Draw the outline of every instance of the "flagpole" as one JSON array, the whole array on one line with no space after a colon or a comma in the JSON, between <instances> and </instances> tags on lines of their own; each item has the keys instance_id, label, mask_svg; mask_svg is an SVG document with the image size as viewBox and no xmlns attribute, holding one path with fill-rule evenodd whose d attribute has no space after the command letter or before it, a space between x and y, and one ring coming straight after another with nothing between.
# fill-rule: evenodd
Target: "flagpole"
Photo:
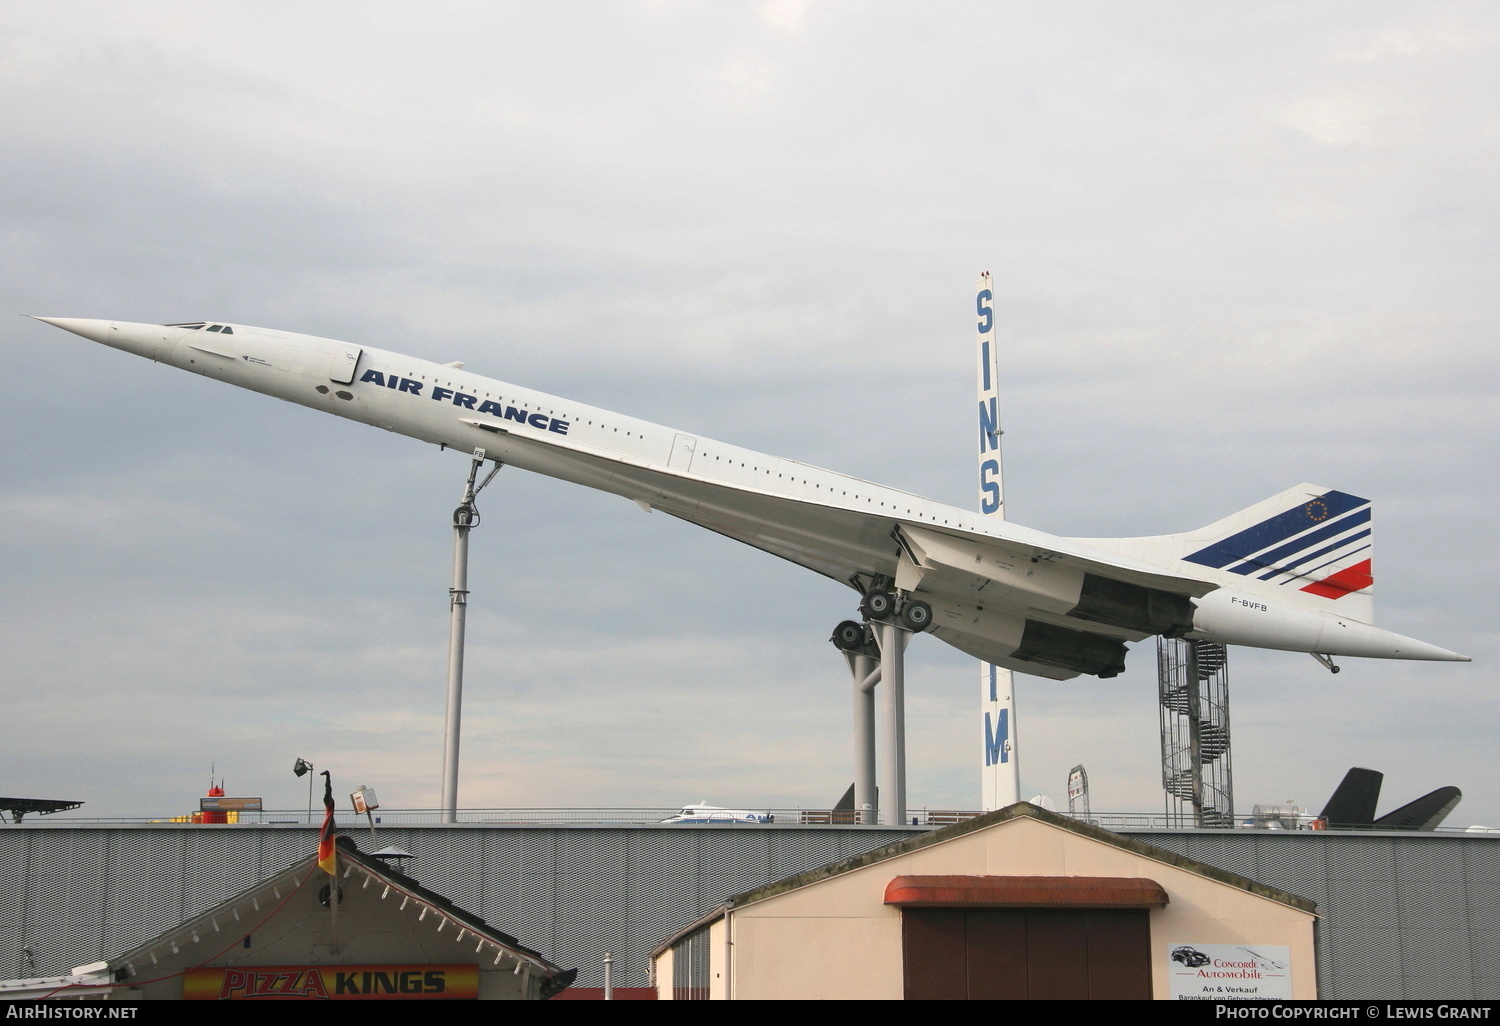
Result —
<instances>
[{"instance_id":1,"label":"flagpole","mask_svg":"<svg viewBox=\"0 0 1500 1026\"><path fill-rule=\"evenodd\" d=\"M463 497L453 516L454 548L450 602L450 635L444 733L443 770L441 799L443 823L457 823L458 788L464 653L468 589L468 534L480 522L475 500L477 495L504 465L497 460L489 475L476 487L476 478L485 458L485 450L477 447L473 452L471 465Z\"/></svg>"},{"instance_id":2,"label":"flagpole","mask_svg":"<svg viewBox=\"0 0 1500 1026\"><path fill-rule=\"evenodd\" d=\"M330 772L325 770L321 774L325 779L325 816L320 832L317 856L318 864L330 877L328 902L330 910L330 952L337 955L339 948L338 919L339 895L337 865L337 848L334 830L334 816L335 804L332 793Z\"/></svg>"},{"instance_id":3,"label":"flagpole","mask_svg":"<svg viewBox=\"0 0 1500 1026\"><path fill-rule=\"evenodd\" d=\"M331 912L330 919L330 953L337 955L339 950L338 908L339 908L338 882L336 874L330 884L330 895L329 899Z\"/></svg>"}]
</instances>

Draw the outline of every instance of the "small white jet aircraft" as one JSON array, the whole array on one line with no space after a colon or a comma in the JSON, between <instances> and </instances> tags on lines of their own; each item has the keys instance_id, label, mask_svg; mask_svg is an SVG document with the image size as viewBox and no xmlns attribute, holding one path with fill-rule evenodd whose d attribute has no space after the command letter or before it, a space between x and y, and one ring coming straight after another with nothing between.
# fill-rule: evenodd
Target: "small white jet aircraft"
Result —
<instances>
[{"instance_id":1,"label":"small white jet aircraft","mask_svg":"<svg viewBox=\"0 0 1500 1026\"><path fill-rule=\"evenodd\" d=\"M38 319L103 344L199 374L464 452L483 449L487 458L616 494L793 561L857 589L863 614L931 633L969 655L1013 670L1060 680L1084 674L1113 677L1123 670L1127 644L1158 634L1314 654L1332 668L1328 656L1467 661L1467 657L1372 626L1371 503L1351 494L1305 483L1194 532L1146 538L1076 539L1058 537L845 475L700 437L425 360L324 338L229 323L152 324L49 317ZM848 650L865 643L860 624L841 623L833 639Z\"/></svg>"},{"instance_id":2,"label":"small white jet aircraft","mask_svg":"<svg viewBox=\"0 0 1500 1026\"><path fill-rule=\"evenodd\" d=\"M740 810L726 809L709 805L705 803L686 805L675 815L660 822L664 824L729 824L742 823L765 824L774 822L774 816L768 813Z\"/></svg>"}]
</instances>

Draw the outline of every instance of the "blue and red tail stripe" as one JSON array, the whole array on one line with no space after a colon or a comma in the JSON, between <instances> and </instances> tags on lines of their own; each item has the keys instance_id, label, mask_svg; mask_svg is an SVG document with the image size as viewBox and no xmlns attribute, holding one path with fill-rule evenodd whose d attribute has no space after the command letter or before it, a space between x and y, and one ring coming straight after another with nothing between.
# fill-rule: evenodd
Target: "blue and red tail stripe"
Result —
<instances>
[{"instance_id":1,"label":"blue and red tail stripe","mask_svg":"<svg viewBox=\"0 0 1500 1026\"><path fill-rule=\"evenodd\" d=\"M1232 569L1238 573L1248 573L1263 567L1271 567L1258 579L1268 580L1282 573L1293 573L1298 567L1329 554L1345 550L1353 543L1370 536L1371 528L1366 529L1340 538L1332 543L1310 552L1295 550L1291 553L1300 557L1289 561L1275 562L1268 557L1260 557L1246 570ZM1340 531L1349 526L1358 526L1354 523L1340 525ZM1327 563L1303 572L1312 573ZM1336 556L1328 562L1336 561L1340 557ZM1367 512L1364 520L1369 520Z\"/></svg>"},{"instance_id":2,"label":"blue and red tail stripe","mask_svg":"<svg viewBox=\"0 0 1500 1026\"><path fill-rule=\"evenodd\" d=\"M1328 559L1316 566L1297 574L1291 575L1290 579L1280 582L1283 585L1309 579L1316 575L1337 564L1348 565L1350 560L1371 548L1370 544L1365 544L1350 550L1342 548L1333 558ZM1275 573L1264 576L1260 579L1267 579ZM1366 564L1370 561L1366 556Z\"/></svg>"},{"instance_id":3,"label":"blue and red tail stripe","mask_svg":"<svg viewBox=\"0 0 1500 1026\"><path fill-rule=\"evenodd\" d=\"M1368 504L1342 516L1331 517L1323 522L1324 526L1305 534L1286 544L1258 554L1251 558L1241 567L1230 567L1231 572L1247 574L1259 569L1278 567L1289 569L1315 559L1323 553L1346 543L1350 539L1344 538L1316 551L1309 551L1324 541L1338 538L1353 528L1363 524L1368 524L1371 518L1371 508ZM1362 534L1370 534L1368 527Z\"/></svg>"},{"instance_id":4,"label":"blue and red tail stripe","mask_svg":"<svg viewBox=\"0 0 1500 1026\"><path fill-rule=\"evenodd\" d=\"M1294 508L1281 513L1184 557L1186 561L1219 569L1229 568L1232 563L1249 560L1258 553L1286 542L1308 530L1357 509L1370 507L1369 500L1337 491L1329 491ZM1300 539L1291 547L1294 554L1303 548L1305 539ZM1260 567L1268 566L1269 562L1263 556L1259 562ZM1255 569L1253 565L1243 571L1236 568L1235 572L1248 573Z\"/></svg>"},{"instance_id":5,"label":"blue and red tail stripe","mask_svg":"<svg viewBox=\"0 0 1500 1026\"><path fill-rule=\"evenodd\" d=\"M1309 576L1341 563L1369 549L1371 506L1367 499L1332 490L1183 557L1187 561L1244 576L1255 574L1262 582L1284 576L1283 585L1306 581ZM1330 576L1300 589L1322 597L1335 599L1370 586L1370 561L1367 557L1362 563L1338 569Z\"/></svg>"},{"instance_id":6,"label":"blue and red tail stripe","mask_svg":"<svg viewBox=\"0 0 1500 1026\"><path fill-rule=\"evenodd\" d=\"M1336 600L1346 595L1370 587L1373 583L1371 572L1371 559L1366 560L1339 571L1320 581L1307 585L1299 590L1325 598Z\"/></svg>"}]
</instances>

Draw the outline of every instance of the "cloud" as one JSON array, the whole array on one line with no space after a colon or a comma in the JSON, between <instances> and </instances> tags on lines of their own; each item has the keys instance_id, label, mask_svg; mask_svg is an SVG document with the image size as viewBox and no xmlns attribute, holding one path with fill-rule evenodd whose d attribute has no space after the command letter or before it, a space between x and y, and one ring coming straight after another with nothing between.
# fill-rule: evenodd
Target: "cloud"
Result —
<instances>
[{"instance_id":1,"label":"cloud","mask_svg":"<svg viewBox=\"0 0 1500 1026\"><path fill-rule=\"evenodd\" d=\"M9 5L1 10L1 291L13 311L171 322L205 316L300 330L413 354L968 505L972 504L972 280L993 270L1004 353L1007 487L1018 523L1082 537L1185 531L1307 479L1372 497L1381 536L1376 562L1381 625L1474 654L1470 667L1350 662L1336 678L1303 656L1236 652L1232 665L1240 802L1323 799L1348 765L1374 765L1413 792L1455 782L1468 792L1457 817L1500 823L1500 797L1483 781L1500 752L1488 726L1496 645L1492 591L1495 409L1494 113L1496 18L1485 10L1037 6L449 4L417 17L409 5L245 4ZM75 795L95 814L158 815L188 808L213 763L272 804L301 809L305 786L286 771L296 755L378 788L388 807L437 800L452 509L466 468L458 455L133 359L17 317L0 331L0 682L16 723L0 767L23 793ZM473 551L464 801L479 804L827 804L849 781L847 672L825 637L854 607L848 588L632 504L508 468L485 495ZM1020 682L1024 789L1060 795L1070 766L1089 765L1098 808L1157 809L1160 797L1152 651L1142 644L1116 681ZM977 802L973 661L919 638L910 665L912 802L941 808Z\"/></svg>"},{"instance_id":2,"label":"cloud","mask_svg":"<svg viewBox=\"0 0 1500 1026\"><path fill-rule=\"evenodd\" d=\"M763 0L758 9L759 15L765 23L775 29L790 34L800 32L805 28L809 14L814 7L813 0Z\"/></svg>"},{"instance_id":3,"label":"cloud","mask_svg":"<svg viewBox=\"0 0 1500 1026\"><path fill-rule=\"evenodd\" d=\"M1322 144L1333 146L1373 146L1395 144L1406 141L1416 124L1417 108L1395 95L1381 95L1385 90L1351 90L1307 97L1291 104L1281 112L1279 121Z\"/></svg>"}]
</instances>

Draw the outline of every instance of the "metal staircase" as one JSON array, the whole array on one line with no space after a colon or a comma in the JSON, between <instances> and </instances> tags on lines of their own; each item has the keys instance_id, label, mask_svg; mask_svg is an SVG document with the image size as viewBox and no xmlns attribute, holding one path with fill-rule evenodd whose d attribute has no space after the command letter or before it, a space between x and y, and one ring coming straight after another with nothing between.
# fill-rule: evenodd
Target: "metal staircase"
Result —
<instances>
[{"instance_id":1,"label":"metal staircase","mask_svg":"<svg viewBox=\"0 0 1500 1026\"><path fill-rule=\"evenodd\" d=\"M1163 783L1168 815L1182 825L1202 827L1234 827L1227 661L1227 647L1218 643L1158 638L1159 717L1161 726Z\"/></svg>"}]
</instances>

